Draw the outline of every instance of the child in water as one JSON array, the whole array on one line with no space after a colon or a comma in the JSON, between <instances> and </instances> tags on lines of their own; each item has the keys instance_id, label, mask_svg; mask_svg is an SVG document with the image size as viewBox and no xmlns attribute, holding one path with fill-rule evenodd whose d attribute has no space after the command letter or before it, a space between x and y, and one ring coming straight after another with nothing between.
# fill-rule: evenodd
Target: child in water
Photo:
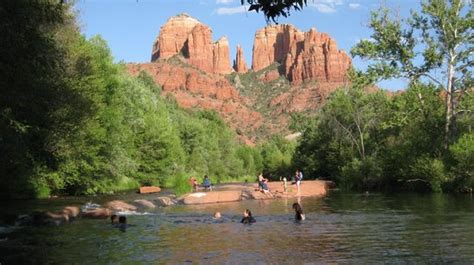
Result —
<instances>
[{"instance_id":1,"label":"child in water","mask_svg":"<svg viewBox=\"0 0 474 265\"><path fill-rule=\"evenodd\" d=\"M241 223L247 224L256 222L255 218L252 217L252 214L250 210L248 209L246 209L243 214L243 219L242 217Z\"/></svg>"},{"instance_id":2,"label":"child in water","mask_svg":"<svg viewBox=\"0 0 474 265\"><path fill-rule=\"evenodd\" d=\"M213 218L216 219L220 219L222 216L220 212L218 210L216 213L215 211Z\"/></svg>"},{"instance_id":3,"label":"child in water","mask_svg":"<svg viewBox=\"0 0 474 265\"><path fill-rule=\"evenodd\" d=\"M298 220L305 220L305 216L302 209L301 205L299 203L295 202L292 207L295 211L295 219Z\"/></svg>"},{"instance_id":4,"label":"child in water","mask_svg":"<svg viewBox=\"0 0 474 265\"><path fill-rule=\"evenodd\" d=\"M119 220L118 216L115 214L114 214L110 217L111 221L111 224L118 224Z\"/></svg>"}]
</instances>

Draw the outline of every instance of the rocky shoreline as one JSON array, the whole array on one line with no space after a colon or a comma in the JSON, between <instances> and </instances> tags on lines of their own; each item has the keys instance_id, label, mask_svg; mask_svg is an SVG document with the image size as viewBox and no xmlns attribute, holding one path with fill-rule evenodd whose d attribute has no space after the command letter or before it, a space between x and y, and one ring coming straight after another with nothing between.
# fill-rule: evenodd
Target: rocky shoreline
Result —
<instances>
[{"instance_id":1,"label":"rocky shoreline","mask_svg":"<svg viewBox=\"0 0 474 265\"><path fill-rule=\"evenodd\" d=\"M239 201L246 200L258 200L283 198L306 197L310 196L319 197L325 196L330 189L335 187L335 183L330 181L310 180L302 182L300 193L298 192L295 185L291 185L285 190L282 182L269 182L268 186L271 192L267 193L259 191L256 183L248 183L226 184L217 185L213 191L202 192L200 191L190 193L177 197L173 195L165 196L158 196L150 200L139 199L129 202L118 200L113 200L101 205L91 203L81 206L70 206L64 207L62 211L56 212L36 212L29 215L23 215L18 217L15 224L19 226L32 225L58 225L66 223L78 217L103 219L115 214L131 212L141 212L158 207L165 207L180 204L188 205L195 204L208 204Z\"/></svg>"}]
</instances>

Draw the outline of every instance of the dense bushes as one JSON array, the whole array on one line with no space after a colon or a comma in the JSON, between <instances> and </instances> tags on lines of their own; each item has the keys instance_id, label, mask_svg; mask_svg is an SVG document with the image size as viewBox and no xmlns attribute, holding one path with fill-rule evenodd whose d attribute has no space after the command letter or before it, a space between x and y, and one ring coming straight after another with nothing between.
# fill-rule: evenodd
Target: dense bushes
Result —
<instances>
[{"instance_id":1,"label":"dense bushes","mask_svg":"<svg viewBox=\"0 0 474 265\"><path fill-rule=\"evenodd\" d=\"M409 87L405 92L389 96L381 91L370 93L356 86L338 90L330 96L327 103L317 114L311 126L306 129L295 153L294 162L311 176L336 180L341 188L363 190L381 189L386 190L396 190L433 191L452 190L457 191L473 189L473 133L468 125L458 127L458 139L446 153L443 147L444 107L440 90L433 86L417 84ZM462 116L463 124L473 121L472 114L468 111ZM472 100L466 96L460 104L466 105L465 100Z\"/></svg>"}]
</instances>

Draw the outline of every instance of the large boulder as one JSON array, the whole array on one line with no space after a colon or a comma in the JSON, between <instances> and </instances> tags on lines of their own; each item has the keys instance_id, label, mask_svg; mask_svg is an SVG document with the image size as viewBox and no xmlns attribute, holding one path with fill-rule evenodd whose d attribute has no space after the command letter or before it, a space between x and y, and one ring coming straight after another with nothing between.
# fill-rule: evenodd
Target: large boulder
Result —
<instances>
[{"instance_id":1,"label":"large boulder","mask_svg":"<svg viewBox=\"0 0 474 265\"><path fill-rule=\"evenodd\" d=\"M85 211L82 212L82 217L93 218L99 218L97 219L103 218L107 218L111 216L112 215L112 211L110 209L106 208L96 208L94 209L93 209Z\"/></svg>"},{"instance_id":2,"label":"large boulder","mask_svg":"<svg viewBox=\"0 0 474 265\"><path fill-rule=\"evenodd\" d=\"M118 200L115 200L108 202L104 205L108 208L114 211L136 211L137 209L137 207L133 205L127 203L123 201Z\"/></svg>"},{"instance_id":3,"label":"large boulder","mask_svg":"<svg viewBox=\"0 0 474 265\"><path fill-rule=\"evenodd\" d=\"M164 197L158 197L153 201L158 205L164 207L174 205L175 203L175 202L172 198L162 196Z\"/></svg>"}]
</instances>

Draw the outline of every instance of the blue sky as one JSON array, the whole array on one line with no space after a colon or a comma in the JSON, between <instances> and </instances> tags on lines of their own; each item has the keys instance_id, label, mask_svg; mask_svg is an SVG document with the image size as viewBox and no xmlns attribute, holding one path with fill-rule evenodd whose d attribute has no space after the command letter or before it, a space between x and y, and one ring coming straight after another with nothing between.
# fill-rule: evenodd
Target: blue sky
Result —
<instances>
[{"instance_id":1,"label":"blue sky","mask_svg":"<svg viewBox=\"0 0 474 265\"><path fill-rule=\"evenodd\" d=\"M216 40L222 36L227 36L231 50L231 59L235 58L235 48L237 44L241 44L244 50L247 63L250 67L254 35L256 31L266 25L266 21L261 13L249 12L240 4L240 0L77 0L76 5L82 30L87 37L99 34L107 41L116 60L128 62L146 62L150 61L152 43L158 34L161 26L166 22L169 17L185 12L211 27L213 31L213 39ZM301 12L294 12L287 18L280 18L278 23L289 23L304 31L308 31L311 27L315 27L318 31L329 33L337 42L339 48L347 52L361 39L370 38L370 31L367 27L371 11L383 5L398 11L402 17L408 16L410 9L417 9L420 2L412 0L308 0L308 6ZM397 90L405 87L405 82L401 80L384 81L378 85L391 90ZM363 69L367 63L358 59L352 60L356 67Z\"/></svg>"}]
</instances>

